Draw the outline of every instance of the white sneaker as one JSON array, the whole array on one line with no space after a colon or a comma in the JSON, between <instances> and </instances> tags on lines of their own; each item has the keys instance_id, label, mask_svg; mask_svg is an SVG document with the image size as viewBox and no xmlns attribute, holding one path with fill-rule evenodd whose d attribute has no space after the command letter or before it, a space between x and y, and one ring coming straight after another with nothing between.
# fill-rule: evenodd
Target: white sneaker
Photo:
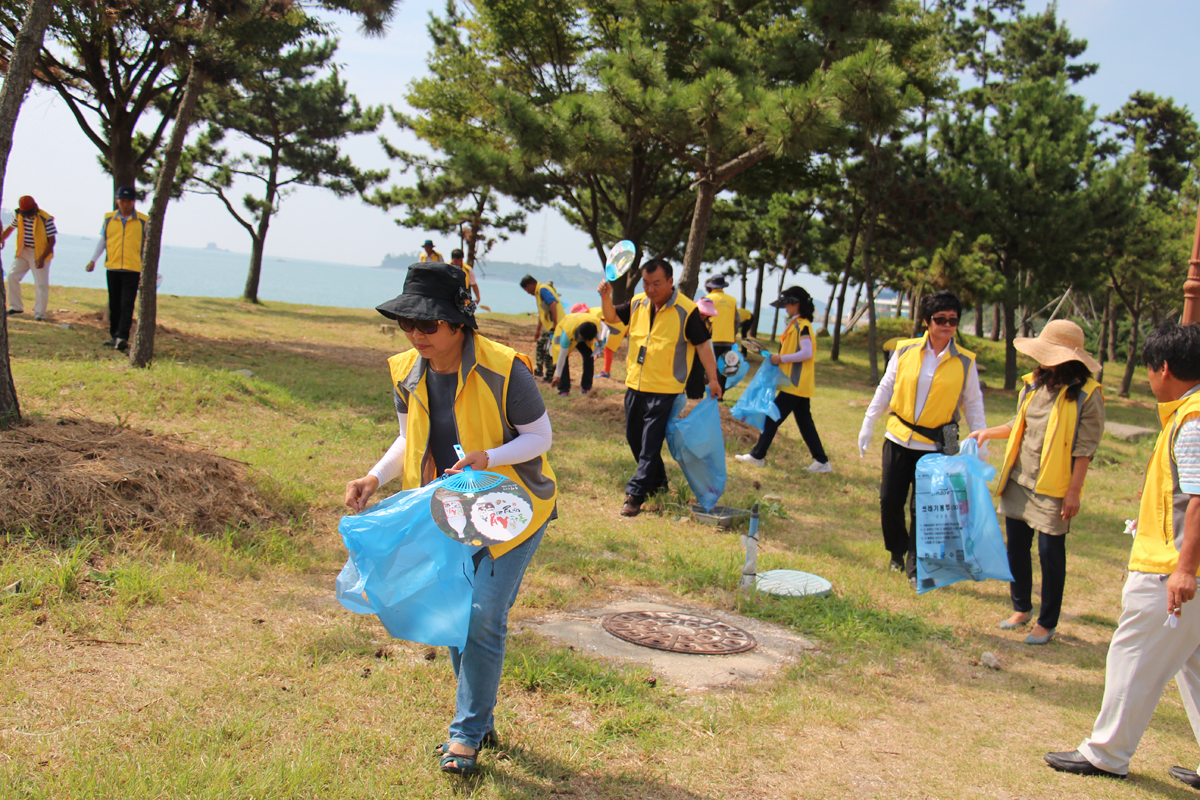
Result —
<instances>
[{"instance_id":1,"label":"white sneaker","mask_svg":"<svg viewBox=\"0 0 1200 800\"><path fill-rule=\"evenodd\" d=\"M746 454L741 454L735 455L735 460L739 462L753 465L759 467L765 467L766 464L765 459L759 459L752 456L752 455L748 453Z\"/></svg>"},{"instance_id":2,"label":"white sneaker","mask_svg":"<svg viewBox=\"0 0 1200 800\"><path fill-rule=\"evenodd\" d=\"M833 469L829 462L824 462L814 461L806 470L812 473L832 473Z\"/></svg>"}]
</instances>

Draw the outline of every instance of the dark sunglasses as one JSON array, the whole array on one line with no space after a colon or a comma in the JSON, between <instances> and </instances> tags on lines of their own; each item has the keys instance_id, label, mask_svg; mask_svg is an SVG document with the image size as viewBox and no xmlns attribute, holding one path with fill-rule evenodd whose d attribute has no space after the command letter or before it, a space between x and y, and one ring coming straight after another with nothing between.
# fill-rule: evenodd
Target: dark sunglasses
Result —
<instances>
[{"instance_id":1,"label":"dark sunglasses","mask_svg":"<svg viewBox=\"0 0 1200 800\"><path fill-rule=\"evenodd\" d=\"M440 320L415 320L407 318L397 318L397 323L400 329L406 333L410 333L416 330L425 335L432 335L436 333L440 325Z\"/></svg>"},{"instance_id":2,"label":"dark sunglasses","mask_svg":"<svg viewBox=\"0 0 1200 800\"><path fill-rule=\"evenodd\" d=\"M942 326L957 327L959 323L959 318L956 317L935 316L931 318L932 322Z\"/></svg>"}]
</instances>

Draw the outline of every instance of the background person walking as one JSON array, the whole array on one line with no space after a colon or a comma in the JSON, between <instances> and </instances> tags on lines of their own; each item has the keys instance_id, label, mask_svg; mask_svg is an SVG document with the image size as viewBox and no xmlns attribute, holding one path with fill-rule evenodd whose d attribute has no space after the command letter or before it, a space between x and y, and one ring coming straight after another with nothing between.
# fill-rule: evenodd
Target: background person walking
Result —
<instances>
[{"instance_id":1,"label":"background person walking","mask_svg":"<svg viewBox=\"0 0 1200 800\"><path fill-rule=\"evenodd\" d=\"M784 333L779 354L771 354L770 363L781 367L782 376L775 402L780 412L778 421L766 416L763 430L753 449L748 453L734 456L737 461L765 467L765 458L779 427L789 415L793 415L802 437L814 460L806 470L816 473L829 473L833 471L812 418L810 402L815 392L815 341L811 320L816 307L810 294L801 287L792 286L785 290L779 299L770 304L774 307L786 309L789 318Z\"/></svg>"},{"instance_id":2,"label":"background person walking","mask_svg":"<svg viewBox=\"0 0 1200 800\"><path fill-rule=\"evenodd\" d=\"M44 321L47 313L49 292L49 266L54 254L57 232L53 217L39 207L33 197L27 195L21 197L12 223L0 236L0 243L15 231L17 235L16 252L7 281L9 307L7 311L8 315L22 314L24 309L20 286L21 279L32 270L35 287L34 318L38 321Z\"/></svg>"},{"instance_id":3,"label":"background person walking","mask_svg":"<svg viewBox=\"0 0 1200 800\"><path fill-rule=\"evenodd\" d=\"M146 215L135 210L136 193L131 186L118 187L115 199L118 210L105 214L101 237L91 260L86 265L86 272L93 272L96 261L102 254L106 254L105 266L109 299L109 315L110 339L102 344L123 351L127 350L142 268L142 251L146 226L149 220Z\"/></svg>"}]
</instances>

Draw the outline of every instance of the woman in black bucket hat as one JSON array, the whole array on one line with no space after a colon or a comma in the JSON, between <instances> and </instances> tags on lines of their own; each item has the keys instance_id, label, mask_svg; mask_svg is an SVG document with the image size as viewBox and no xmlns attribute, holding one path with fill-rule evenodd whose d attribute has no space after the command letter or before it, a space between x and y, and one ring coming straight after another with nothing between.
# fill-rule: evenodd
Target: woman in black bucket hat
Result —
<instances>
[{"instance_id":1,"label":"woman in black bucket hat","mask_svg":"<svg viewBox=\"0 0 1200 800\"><path fill-rule=\"evenodd\" d=\"M358 512L378 487L399 476L404 490L421 487L445 472L454 473L468 467L502 474L517 482L530 496L534 520L512 540L481 549L474 559L472 606L466 646L449 650L458 685L456 710L447 741L438 747L443 772L466 773L476 771L480 747L496 744L493 713L503 664L508 612L514 602L527 567L551 519L556 518L556 480L545 456L552 442L552 430L528 357L478 334L473 304L460 268L442 263L411 264L402 295L376 308L383 315L396 321L413 347L389 359L400 436L367 475L348 483L344 502ZM456 444L466 455L457 457Z\"/></svg>"}]
</instances>

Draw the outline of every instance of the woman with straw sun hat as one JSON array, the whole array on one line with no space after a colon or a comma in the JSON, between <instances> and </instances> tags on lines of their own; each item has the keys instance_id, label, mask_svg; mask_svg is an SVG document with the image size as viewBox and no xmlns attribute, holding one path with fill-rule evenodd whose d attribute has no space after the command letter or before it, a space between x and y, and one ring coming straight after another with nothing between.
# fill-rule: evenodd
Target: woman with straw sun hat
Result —
<instances>
[{"instance_id":1,"label":"woman with straw sun hat","mask_svg":"<svg viewBox=\"0 0 1200 800\"><path fill-rule=\"evenodd\" d=\"M1015 417L1007 424L970 433L980 444L989 439L1009 439L997 488L1001 512L1006 516L1008 561L1014 579L1010 586L1014 614L998 624L1001 629L1015 629L1028 624L1032 617L1032 583L1031 552L1033 536L1037 531L1042 577L1041 608L1034 628L1024 642L1043 646L1054 636L1061 608L1066 571L1065 535L1078 511L1086 474L1104 429L1105 409L1100 385L1091 377L1101 366L1084 348L1084 334L1075 322L1059 320L1048 323L1037 338L1017 337L1013 347L1039 362L1037 370L1024 376Z\"/></svg>"}]
</instances>

